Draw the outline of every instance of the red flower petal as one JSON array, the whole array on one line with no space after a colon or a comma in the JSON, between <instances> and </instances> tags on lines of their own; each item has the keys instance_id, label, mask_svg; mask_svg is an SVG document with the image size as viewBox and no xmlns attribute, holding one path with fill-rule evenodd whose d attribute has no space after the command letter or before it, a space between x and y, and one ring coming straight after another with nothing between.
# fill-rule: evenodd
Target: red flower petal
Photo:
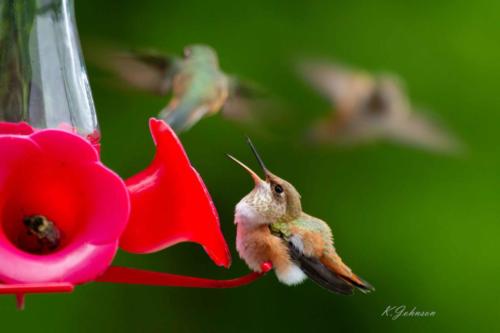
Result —
<instances>
[{"instance_id":1,"label":"red flower petal","mask_svg":"<svg viewBox=\"0 0 500 333\"><path fill-rule=\"evenodd\" d=\"M127 188L122 180L98 161L98 154L88 141L74 134L60 130L47 129L34 132L30 135L10 134L0 135L0 257L2 261L0 265L0 281L4 283L28 283L65 282L76 284L90 281L107 269L115 255L120 237L128 221L129 213L129 200ZM50 253L36 254L30 252L25 245L30 245L25 226L22 222L25 217L39 214L45 216L56 223L62 235L59 247ZM0 129L16 129L23 128L0 123ZM4 291L9 289L3 286Z\"/></svg>"},{"instance_id":2,"label":"red flower petal","mask_svg":"<svg viewBox=\"0 0 500 333\"><path fill-rule=\"evenodd\" d=\"M87 144L82 144L82 137L81 137L70 132L67 132L55 129L40 130L30 136L44 152L45 158L51 158L55 160L59 160L63 163L71 163L78 164L92 162L99 162L99 156L94 146ZM54 133L60 137L56 146L54 143Z\"/></svg>"},{"instance_id":3,"label":"red flower petal","mask_svg":"<svg viewBox=\"0 0 500 333\"><path fill-rule=\"evenodd\" d=\"M126 251L136 253L151 253L184 241L195 242L201 245L216 264L229 267L231 260L227 245L220 230L218 216L209 194L200 176L191 165L183 148L175 134L165 122L151 118L150 123L150 129L157 148L156 156L148 168L126 181L130 194L132 208L130 221L120 241L120 247Z\"/></svg>"},{"instance_id":4,"label":"red flower petal","mask_svg":"<svg viewBox=\"0 0 500 333\"><path fill-rule=\"evenodd\" d=\"M24 122L14 123L4 122L0 122L0 134L7 134L24 135L28 135L34 132L34 130L28 123Z\"/></svg>"}]
</instances>

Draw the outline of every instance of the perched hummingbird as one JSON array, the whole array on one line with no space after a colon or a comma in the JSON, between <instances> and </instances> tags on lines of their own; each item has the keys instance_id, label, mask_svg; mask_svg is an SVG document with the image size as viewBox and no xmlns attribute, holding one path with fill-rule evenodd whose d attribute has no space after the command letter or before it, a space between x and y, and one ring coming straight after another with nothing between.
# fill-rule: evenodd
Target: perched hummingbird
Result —
<instances>
[{"instance_id":1,"label":"perched hummingbird","mask_svg":"<svg viewBox=\"0 0 500 333\"><path fill-rule=\"evenodd\" d=\"M332 233L328 225L323 221L302 212L301 197L293 185L273 174L267 169L252 143L248 140L250 146L265 174L265 180L261 179L257 174L244 164L232 156L228 156L246 170L252 178L255 184L254 189L237 204L235 212L235 223L237 227L237 241L236 246L240 256L253 271L260 271L261 264L268 261L272 262L277 278L286 285L293 285L301 283L307 276L321 286L333 292L346 295L352 294L355 287L365 293L375 290L370 284L354 274L348 266L344 264L334 248Z\"/></svg>"},{"instance_id":2,"label":"perched hummingbird","mask_svg":"<svg viewBox=\"0 0 500 333\"><path fill-rule=\"evenodd\" d=\"M415 111L411 104L399 78L393 75L386 74L374 75L358 70L353 70L341 65L324 62L305 62L300 68L303 75L320 93L329 99L336 109L329 117L318 122L311 132L311 138L317 142L333 142L341 144L352 144L384 138L406 144L443 152L455 152L460 148L458 141L424 114Z\"/></svg>"},{"instance_id":3,"label":"perched hummingbird","mask_svg":"<svg viewBox=\"0 0 500 333\"><path fill-rule=\"evenodd\" d=\"M29 249L27 249L31 252L38 253L44 253L49 252L55 250L59 246L60 242L61 234L59 230L56 225L45 217L41 215L35 215L31 216L25 217L23 221L28 231L28 235L32 235L36 237L37 241L37 244Z\"/></svg>"},{"instance_id":4,"label":"perched hummingbird","mask_svg":"<svg viewBox=\"0 0 500 333\"><path fill-rule=\"evenodd\" d=\"M220 68L217 54L212 48L206 45L192 45L184 48L184 57L154 53L117 53L105 57L107 60L104 66L112 70L125 81L137 88L164 96L172 91L172 97L169 103L161 112L159 117L167 122L177 132L187 130L203 117L215 114L222 109L225 116L236 119L248 117L248 101L262 93L256 85L241 81L223 72Z\"/></svg>"}]
</instances>

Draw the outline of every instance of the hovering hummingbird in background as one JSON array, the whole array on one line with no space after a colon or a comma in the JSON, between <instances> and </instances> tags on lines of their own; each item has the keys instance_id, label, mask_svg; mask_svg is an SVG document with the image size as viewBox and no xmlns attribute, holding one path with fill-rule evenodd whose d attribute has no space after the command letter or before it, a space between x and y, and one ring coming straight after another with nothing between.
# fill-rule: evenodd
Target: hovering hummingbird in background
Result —
<instances>
[{"instance_id":1,"label":"hovering hummingbird in background","mask_svg":"<svg viewBox=\"0 0 500 333\"><path fill-rule=\"evenodd\" d=\"M53 251L60 245L61 233L55 224L42 215L32 215L24 218L23 222L28 232L28 236L35 236L37 242L33 243L29 239L25 238L21 240L23 248L24 246L28 252L37 253L45 253Z\"/></svg>"},{"instance_id":2,"label":"hovering hummingbird in background","mask_svg":"<svg viewBox=\"0 0 500 333\"><path fill-rule=\"evenodd\" d=\"M272 262L278 280L287 285L299 284L308 277L330 291L346 295L351 295L355 287L365 293L375 290L370 284L354 274L348 266L344 264L334 248L332 232L329 226L323 221L307 214L302 211L300 195L293 185L270 172L266 167L250 140L247 140L265 175L265 180L261 179L257 174L244 164L230 155L228 156L246 170L252 178L255 184L254 189L237 204L235 211L235 223L237 227L237 242L236 246L240 256L253 271L260 272L261 264L268 261Z\"/></svg>"},{"instance_id":3,"label":"hovering hummingbird in background","mask_svg":"<svg viewBox=\"0 0 500 333\"><path fill-rule=\"evenodd\" d=\"M192 45L185 48L183 58L172 55L167 55L156 53L109 53L99 61L103 66L111 70L123 80L136 88L163 96L167 95L171 91L173 96L166 107L160 112L159 117L164 120L177 132L188 130L203 117L215 114L221 110L224 116L238 120L247 120L250 116L250 100L260 98L265 93L258 86L249 82L244 82L223 72L220 68L217 54L214 49L206 45Z\"/></svg>"},{"instance_id":4,"label":"hovering hummingbird in background","mask_svg":"<svg viewBox=\"0 0 500 333\"><path fill-rule=\"evenodd\" d=\"M457 152L460 148L458 141L424 114L415 111L411 104L399 78L389 74L372 75L363 71L353 70L341 65L322 61L312 61L301 64L300 71L307 81L333 104L336 110L329 117L318 122L311 130L311 139L316 142L324 143L354 144L383 138L405 144L442 152Z\"/></svg>"}]
</instances>

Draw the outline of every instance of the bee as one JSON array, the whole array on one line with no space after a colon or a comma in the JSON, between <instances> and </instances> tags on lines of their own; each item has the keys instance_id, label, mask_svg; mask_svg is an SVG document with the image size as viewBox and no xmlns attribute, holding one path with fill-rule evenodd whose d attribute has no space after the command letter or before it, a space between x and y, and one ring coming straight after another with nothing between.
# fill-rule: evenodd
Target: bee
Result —
<instances>
[{"instance_id":1,"label":"bee","mask_svg":"<svg viewBox=\"0 0 500 333\"><path fill-rule=\"evenodd\" d=\"M45 217L41 215L34 215L23 218L23 222L28 231L28 235L36 237L37 242L35 246L30 247L29 252L38 253L46 253L54 251L55 249L59 247L61 239L61 233L59 229L55 224L55 223L49 220Z\"/></svg>"}]
</instances>

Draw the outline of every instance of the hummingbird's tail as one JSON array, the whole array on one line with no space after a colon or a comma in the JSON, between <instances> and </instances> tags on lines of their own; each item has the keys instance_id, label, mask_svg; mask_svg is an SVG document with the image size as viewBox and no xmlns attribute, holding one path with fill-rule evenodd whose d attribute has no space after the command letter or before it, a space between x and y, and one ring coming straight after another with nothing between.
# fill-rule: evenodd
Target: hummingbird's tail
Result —
<instances>
[{"instance_id":1,"label":"hummingbird's tail","mask_svg":"<svg viewBox=\"0 0 500 333\"><path fill-rule=\"evenodd\" d=\"M376 290L369 283L356 275L345 265L337 254L331 254L320 258L307 256L290 242L289 247L290 255L292 259L308 277L322 287L332 292L344 295L352 295L355 287L364 293L367 293Z\"/></svg>"},{"instance_id":2,"label":"hummingbird's tail","mask_svg":"<svg viewBox=\"0 0 500 333\"><path fill-rule=\"evenodd\" d=\"M177 133L188 130L190 128L199 120L209 112L207 106L197 101L184 100L180 100L177 98L173 98L170 102L160 113L159 118L167 122L172 129Z\"/></svg>"},{"instance_id":3,"label":"hummingbird's tail","mask_svg":"<svg viewBox=\"0 0 500 333\"><path fill-rule=\"evenodd\" d=\"M370 283L353 273L351 273L353 274L349 277L340 276L342 279L353 285L359 290L364 293L369 293L373 291L375 291L375 289Z\"/></svg>"},{"instance_id":4,"label":"hummingbird's tail","mask_svg":"<svg viewBox=\"0 0 500 333\"><path fill-rule=\"evenodd\" d=\"M343 280L347 283L355 287L359 290L364 293L368 293L374 291L375 289L371 284L362 278L353 273L349 267L343 263L340 257L336 253L332 255L325 256L320 260L330 271Z\"/></svg>"}]
</instances>

